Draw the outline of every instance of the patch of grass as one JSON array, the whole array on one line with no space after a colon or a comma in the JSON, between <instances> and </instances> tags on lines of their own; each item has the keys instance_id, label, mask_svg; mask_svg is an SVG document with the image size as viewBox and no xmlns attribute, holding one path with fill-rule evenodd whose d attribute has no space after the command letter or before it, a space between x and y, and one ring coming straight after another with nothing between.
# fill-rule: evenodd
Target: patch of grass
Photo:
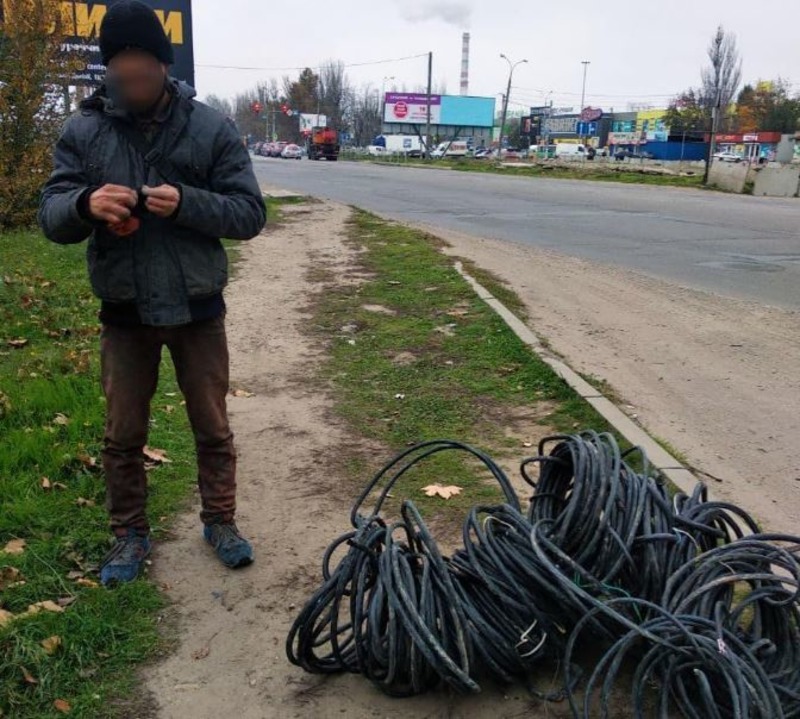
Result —
<instances>
[{"instance_id":1,"label":"patch of grass","mask_svg":"<svg viewBox=\"0 0 800 719\"><path fill-rule=\"evenodd\" d=\"M84 572L88 578L109 547L102 472L98 466L104 426L104 401L99 383L98 301L90 294L83 246L57 247L33 231L0 235L0 549L11 539L22 538L28 543L23 554L0 554L0 567L12 567L20 572L25 584L4 588L0 582L0 607L18 615L34 602L72 600L63 613L42 612L29 618L14 620L0 630L0 708L6 717L60 717L53 704L57 698L70 702L73 717L112 717L113 700L131 688L131 665L153 655L162 644L156 626L156 612L163 603L156 586L141 581L110 591L80 585L69 572ZM165 449L172 462L150 472L149 512L157 537L184 502L195 479L193 443L170 362L163 365L160 388L153 402L150 445ZM61 637L61 647L50 656L42 649L41 640L53 635ZM23 668L37 683L26 682ZM52 489L42 487L45 477Z\"/></svg>"},{"instance_id":2,"label":"patch of grass","mask_svg":"<svg viewBox=\"0 0 800 719\"><path fill-rule=\"evenodd\" d=\"M595 167L582 163L578 168L567 165L547 164L521 165L517 167L479 160L462 159L446 161L452 169L460 171L477 172L532 177L543 177L623 183L698 188L702 186L702 173L688 176L661 174L629 166L601 166Z\"/></svg>"},{"instance_id":3,"label":"patch of grass","mask_svg":"<svg viewBox=\"0 0 800 719\"><path fill-rule=\"evenodd\" d=\"M525 322L529 319L528 309L518 294L511 289L509 284L492 272L480 267L472 261L464 258L458 258L462 264L465 271L517 316Z\"/></svg>"},{"instance_id":4,"label":"patch of grass","mask_svg":"<svg viewBox=\"0 0 800 719\"><path fill-rule=\"evenodd\" d=\"M574 391L531 351L475 293L452 266L452 259L441 254L427 234L356 210L349 225L350 242L362 249L357 258L368 280L358 285L329 286L315 303L312 323L330 344L330 355L323 372L332 385L338 414L360 435L395 452L418 441L440 438L458 439L491 451L496 457L509 451L516 460L528 452L517 444L512 450L508 442L509 416L522 407L531 407L543 434L554 429L572 432L578 425L605 429L606 423ZM411 497L422 507L446 516L482 501L499 498L496 486L462 456L446 454L408 474L396 496ZM460 485L467 491L448 501L427 498L420 489L431 482ZM363 462L350 462L359 482L367 480Z\"/></svg>"},{"instance_id":5,"label":"patch of grass","mask_svg":"<svg viewBox=\"0 0 800 719\"><path fill-rule=\"evenodd\" d=\"M574 166L563 164L522 164L515 166L484 160L477 160L470 158L446 158L434 161L412 160L401 162L377 158L366 157L359 159L376 163L397 166L425 167L430 169L449 170L511 176L581 180L680 187L704 189L702 172L692 175L677 175L663 174L647 170L647 165L641 168L631 165L601 165L593 166L587 163Z\"/></svg>"}]
</instances>

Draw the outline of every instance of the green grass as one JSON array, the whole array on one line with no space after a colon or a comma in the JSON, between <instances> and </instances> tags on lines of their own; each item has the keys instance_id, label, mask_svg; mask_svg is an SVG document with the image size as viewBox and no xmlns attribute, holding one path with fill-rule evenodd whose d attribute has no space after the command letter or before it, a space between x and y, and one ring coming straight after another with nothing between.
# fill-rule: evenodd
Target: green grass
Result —
<instances>
[{"instance_id":1,"label":"green grass","mask_svg":"<svg viewBox=\"0 0 800 719\"><path fill-rule=\"evenodd\" d=\"M578 166L547 164L521 165L517 167L501 164L487 160L477 160L470 158L446 158L434 161L416 160L401 161L366 157L357 159L397 166L427 167L432 169L449 170L511 176L580 180L693 188L704 188L702 172L690 176L670 175L647 172L630 165L599 164L595 167L589 163L582 163Z\"/></svg>"},{"instance_id":2,"label":"green grass","mask_svg":"<svg viewBox=\"0 0 800 719\"><path fill-rule=\"evenodd\" d=\"M554 430L573 432L577 426L607 427L606 423L542 361L476 295L426 233L382 220L362 211L355 211L349 230L351 243L364 249L358 260L371 278L356 287L329 283L315 304L313 324L330 345L330 356L323 373L333 388L337 411L356 433L387 448L386 454L350 452L345 466L353 480L366 481L369 468L389 454L415 442L443 437L462 440L489 450L495 457L517 460L535 450L523 448L520 441L505 433L518 422L514 419L522 407L531 413L522 431L537 435ZM482 500L498 499L497 487L461 456L446 455L408 476L397 495L411 497L422 507L449 515ZM460 485L468 491L446 503L426 497L420 489L431 482ZM363 306L380 305L395 314L373 312ZM320 272L319 281L325 282L325 272Z\"/></svg>"},{"instance_id":3,"label":"green grass","mask_svg":"<svg viewBox=\"0 0 800 719\"><path fill-rule=\"evenodd\" d=\"M154 615L163 602L155 585L142 581L110 591L81 586L68 573L85 571L87 578L109 547L102 472L98 468L103 429L104 402L99 384L97 301L92 297L86 276L84 246L59 247L46 242L36 231L0 235L0 446L0 548L16 537L28 542L23 554L0 554L0 566L19 569L25 584L0 590L0 607L17 615L37 601L73 600L63 613L43 612L31 618L15 620L0 630L0 708L8 717L61 717L52 704L58 698L69 702L75 717L112 716L110 700L130 690L130 665L153 655L161 646ZM159 392L154 399L150 445L164 449L172 462L150 472L149 512L157 537L187 496L194 479L193 443L170 363L164 363ZM60 636L63 644L52 656L43 651L40 640L52 635ZM48 491L41 487L44 477L57 487ZM23 667L38 683L25 682ZM24 347L14 348L9 342L25 341Z\"/></svg>"}]
</instances>

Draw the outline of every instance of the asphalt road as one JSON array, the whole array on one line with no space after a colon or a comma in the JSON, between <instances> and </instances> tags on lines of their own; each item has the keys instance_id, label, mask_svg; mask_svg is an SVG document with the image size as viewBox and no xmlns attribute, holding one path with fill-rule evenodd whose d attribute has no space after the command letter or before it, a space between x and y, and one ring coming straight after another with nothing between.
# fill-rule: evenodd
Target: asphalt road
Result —
<instances>
[{"instance_id":1,"label":"asphalt road","mask_svg":"<svg viewBox=\"0 0 800 719\"><path fill-rule=\"evenodd\" d=\"M391 218L453 230L471 235L523 243L603 263L639 270L689 287L793 310L800 310L800 200L749 197L675 188L518 177L348 162L334 163L255 158L256 173L262 182L302 193L358 206Z\"/></svg>"}]
</instances>

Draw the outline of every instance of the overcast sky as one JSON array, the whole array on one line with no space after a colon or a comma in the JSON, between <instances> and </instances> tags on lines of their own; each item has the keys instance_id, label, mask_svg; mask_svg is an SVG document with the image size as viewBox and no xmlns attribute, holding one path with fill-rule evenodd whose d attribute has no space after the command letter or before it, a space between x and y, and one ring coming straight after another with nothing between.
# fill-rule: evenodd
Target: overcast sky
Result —
<instances>
[{"instance_id":1,"label":"overcast sky","mask_svg":"<svg viewBox=\"0 0 800 719\"><path fill-rule=\"evenodd\" d=\"M509 68L498 53L530 61L515 70L512 102L522 106L544 104L550 90L556 106L579 106L584 59L589 61L586 104L624 111L629 101L662 107L678 92L697 83L708 43L718 23L737 35L742 56L745 81L783 77L800 93L800 7L796 0L670 0L648 3L623 3L574 0L555 2L488 2L484 0L338 0L328 3L251 0L193 0L196 82L201 98L211 93L229 97L268 77L296 76L295 67L316 66L328 59L340 59L349 66L434 52L434 82L444 82L452 95L459 92L461 32L471 31L470 95L493 96L505 91ZM368 83L379 89L385 77L395 77L385 84L411 88L426 82L426 57L392 62L348 67L348 76L357 85ZM267 68L259 70L221 69L209 65Z\"/></svg>"}]
</instances>

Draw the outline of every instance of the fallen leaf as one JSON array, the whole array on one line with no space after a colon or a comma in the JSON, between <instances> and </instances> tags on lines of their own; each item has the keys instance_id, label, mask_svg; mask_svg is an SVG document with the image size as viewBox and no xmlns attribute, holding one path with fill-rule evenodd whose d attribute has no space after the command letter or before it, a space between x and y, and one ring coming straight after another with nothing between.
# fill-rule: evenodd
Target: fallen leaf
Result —
<instances>
[{"instance_id":1,"label":"fallen leaf","mask_svg":"<svg viewBox=\"0 0 800 719\"><path fill-rule=\"evenodd\" d=\"M396 394L395 395L395 399L401 400L405 399L406 395L403 393L398 393Z\"/></svg>"},{"instance_id":2,"label":"fallen leaf","mask_svg":"<svg viewBox=\"0 0 800 719\"><path fill-rule=\"evenodd\" d=\"M67 607L76 601L76 597L72 596L68 596L66 597L61 597L57 599L57 605L62 608Z\"/></svg>"},{"instance_id":3,"label":"fallen leaf","mask_svg":"<svg viewBox=\"0 0 800 719\"><path fill-rule=\"evenodd\" d=\"M177 393L173 392L167 392L166 391L165 396L169 397L173 397L177 396Z\"/></svg>"},{"instance_id":4,"label":"fallen leaf","mask_svg":"<svg viewBox=\"0 0 800 719\"><path fill-rule=\"evenodd\" d=\"M43 490L47 491L52 489L52 484L48 477L42 477L40 481L40 485Z\"/></svg>"},{"instance_id":5,"label":"fallen leaf","mask_svg":"<svg viewBox=\"0 0 800 719\"><path fill-rule=\"evenodd\" d=\"M41 644L46 654L51 655L55 653L62 644L62 640L60 636L56 635L53 635L41 641Z\"/></svg>"},{"instance_id":6,"label":"fallen leaf","mask_svg":"<svg viewBox=\"0 0 800 719\"><path fill-rule=\"evenodd\" d=\"M205 646L200 649L193 652L192 656L194 660L201 660L209 656L210 652L210 648L207 646Z\"/></svg>"},{"instance_id":7,"label":"fallen leaf","mask_svg":"<svg viewBox=\"0 0 800 719\"><path fill-rule=\"evenodd\" d=\"M23 677L24 681L28 684L34 685L38 684L38 680L24 667L20 667Z\"/></svg>"},{"instance_id":8,"label":"fallen leaf","mask_svg":"<svg viewBox=\"0 0 800 719\"><path fill-rule=\"evenodd\" d=\"M4 626L14 619L15 615L7 610L0 609L0 627Z\"/></svg>"},{"instance_id":9,"label":"fallen leaf","mask_svg":"<svg viewBox=\"0 0 800 719\"><path fill-rule=\"evenodd\" d=\"M533 443L529 442L523 442L523 447L528 448L529 448L533 447Z\"/></svg>"},{"instance_id":10,"label":"fallen leaf","mask_svg":"<svg viewBox=\"0 0 800 719\"><path fill-rule=\"evenodd\" d=\"M52 486L54 490L66 490L67 486L63 483L59 482L53 482Z\"/></svg>"},{"instance_id":11,"label":"fallen leaf","mask_svg":"<svg viewBox=\"0 0 800 719\"><path fill-rule=\"evenodd\" d=\"M82 497L78 497L75 504L80 507L95 507L95 500L87 499Z\"/></svg>"},{"instance_id":12,"label":"fallen leaf","mask_svg":"<svg viewBox=\"0 0 800 719\"><path fill-rule=\"evenodd\" d=\"M145 446L143 452L147 461L158 464L165 463L171 463L171 460L167 458L165 450L152 448Z\"/></svg>"},{"instance_id":13,"label":"fallen leaf","mask_svg":"<svg viewBox=\"0 0 800 719\"><path fill-rule=\"evenodd\" d=\"M7 343L10 346L17 349L24 347L28 344L29 340L24 338L19 338L17 339L8 340Z\"/></svg>"},{"instance_id":14,"label":"fallen leaf","mask_svg":"<svg viewBox=\"0 0 800 719\"><path fill-rule=\"evenodd\" d=\"M88 578L80 578L76 580L76 584L88 588L96 588L100 585L95 581Z\"/></svg>"},{"instance_id":15,"label":"fallen leaf","mask_svg":"<svg viewBox=\"0 0 800 719\"><path fill-rule=\"evenodd\" d=\"M66 714L71 711L71 705L66 700L60 699L56 699L53 704L55 709L60 712Z\"/></svg>"},{"instance_id":16,"label":"fallen leaf","mask_svg":"<svg viewBox=\"0 0 800 719\"><path fill-rule=\"evenodd\" d=\"M71 419L62 413L57 413L53 421L54 424L65 426L69 424Z\"/></svg>"},{"instance_id":17,"label":"fallen leaf","mask_svg":"<svg viewBox=\"0 0 800 719\"><path fill-rule=\"evenodd\" d=\"M248 398L254 396L254 393L241 389L237 389L232 392L234 397Z\"/></svg>"},{"instance_id":18,"label":"fallen leaf","mask_svg":"<svg viewBox=\"0 0 800 719\"><path fill-rule=\"evenodd\" d=\"M24 584L24 579L19 569L9 566L0 567L0 592L11 587Z\"/></svg>"},{"instance_id":19,"label":"fallen leaf","mask_svg":"<svg viewBox=\"0 0 800 719\"><path fill-rule=\"evenodd\" d=\"M15 539L9 541L5 546L2 551L7 554L18 555L16 554L21 554L24 552L26 545L26 540L22 539Z\"/></svg>"},{"instance_id":20,"label":"fallen leaf","mask_svg":"<svg viewBox=\"0 0 800 719\"><path fill-rule=\"evenodd\" d=\"M174 412L175 407L172 405L165 405L164 410L166 413L170 413Z\"/></svg>"},{"instance_id":21,"label":"fallen leaf","mask_svg":"<svg viewBox=\"0 0 800 719\"><path fill-rule=\"evenodd\" d=\"M448 499L461 493L462 488L454 485L445 486L438 484L432 484L423 488L423 490L428 497L438 496L444 499Z\"/></svg>"},{"instance_id":22,"label":"fallen leaf","mask_svg":"<svg viewBox=\"0 0 800 719\"><path fill-rule=\"evenodd\" d=\"M47 611L56 613L60 613L64 611L64 608L58 604L50 600L45 600L29 605L24 615L33 615L43 611Z\"/></svg>"},{"instance_id":23,"label":"fallen leaf","mask_svg":"<svg viewBox=\"0 0 800 719\"><path fill-rule=\"evenodd\" d=\"M97 466L97 459L85 453L81 453L77 455L77 458L86 469L95 469Z\"/></svg>"}]
</instances>

